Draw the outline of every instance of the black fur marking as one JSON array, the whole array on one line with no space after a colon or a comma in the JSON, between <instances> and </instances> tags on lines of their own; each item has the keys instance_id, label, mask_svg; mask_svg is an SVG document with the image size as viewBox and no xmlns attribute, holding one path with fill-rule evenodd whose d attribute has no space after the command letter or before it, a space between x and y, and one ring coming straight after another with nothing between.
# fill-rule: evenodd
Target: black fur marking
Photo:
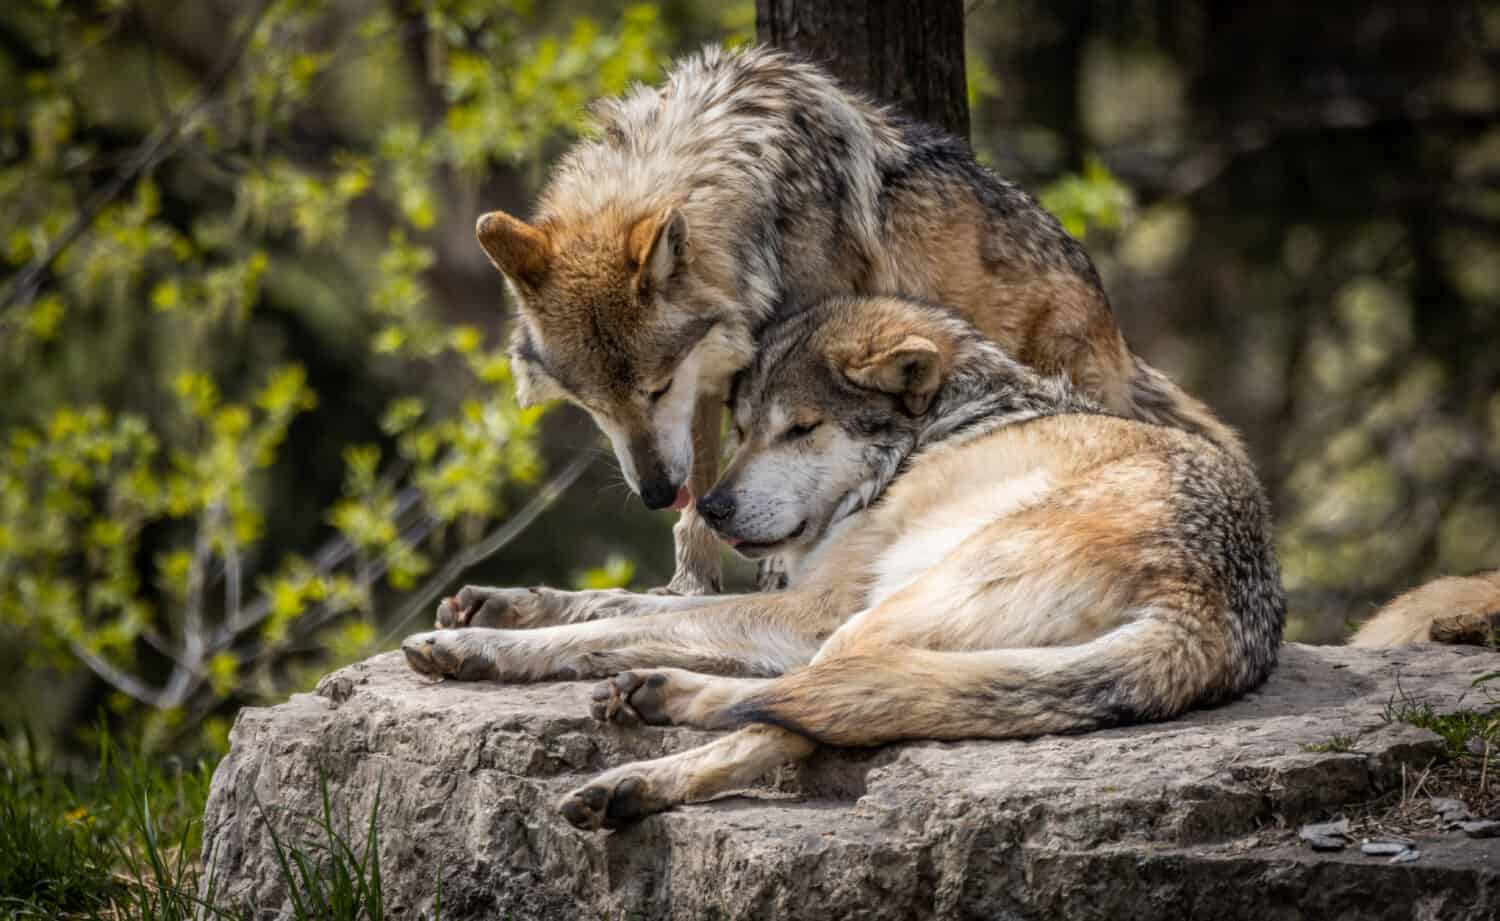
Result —
<instances>
[{"instance_id":1,"label":"black fur marking","mask_svg":"<svg viewBox=\"0 0 1500 921\"><path fill-rule=\"evenodd\" d=\"M775 707L784 702L769 698L763 698L760 700L750 699L734 705L725 712L725 728L750 724L773 725L817 742L824 742L817 735L798 723L777 713Z\"/></svg>"}]
</instances>

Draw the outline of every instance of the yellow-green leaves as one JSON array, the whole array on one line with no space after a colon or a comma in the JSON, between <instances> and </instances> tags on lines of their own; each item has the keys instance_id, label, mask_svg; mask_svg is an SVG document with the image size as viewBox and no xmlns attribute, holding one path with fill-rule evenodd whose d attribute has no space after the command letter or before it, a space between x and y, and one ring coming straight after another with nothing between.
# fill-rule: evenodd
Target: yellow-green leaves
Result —
<instances>
[{"instance_id":1,"label":"yellow-green leaves","mask_svg":"<svg viewBox=\"0 0 1500 921\"><path fill-rule=\"evenodd\" d=\"M452 48L447 52L443 86L452 102L446 114L444 137L448 158L461 169L473 171L490 162L514 163L533 153L546 140L558 134L576 132L584 125L585 103L598 96L618 94L633 81L649 79L657 70L667 38L654 6L639 4L626 7L617 22L606 25L585 17L576 18L568 35L516 36L517 55L502 63L476 49Z\"/></svg>"},{"instance_id":2,"label":"yellow-green leaves","mask_svg":"<svg viewBox=\"0 0 1500 921\"><path fill-rule=\"evenodd\" d=\"M629 585L635 574L635 563L627 558L616 556L610 556L603 566L588 569L576 574L573 579L574 587L581 590L595 590L617 588L623 588Z\"/></svg>"},{"instance_id":3,"label":"yellow-green leaves","mask_svg":"<svg viewBox=\"0 0 1500 921\"><path fill-rule=\"evenodd\" d=\"M1128 187L1118 181L1099 158L1091 156L1086 160L1082 174L1065 175L1048 186L1040 195L1041 204L1054 214L1070 234L1081 239L1092 227L1110 231L1119 229L1127 213L1133 204L1133 195Z\"/></svg>"},{"instance_id":4,"label":"yellow-green leaves","mask_svg":"<svg viewBox=\"0 0 1500 921\"><path fill-rule=\"evenodd\" d=\"M668 39L651 4L575 19L531 0L449 0L420 4L345 5L289 0L267 7L240 63L174 133L160 160L135 174L95 213L88 204L139 144L206 90L202 73L166 66L149 94L142 67L103 86L117 62L140 58L140 35L59 4L49 31L49 59L12 83L17 156L0 167L0 210L8 216L0 258L13 274L81 229L50 264L38 291L0 317L0 387L10 395L0 427L0 623L23 627L39 657L88 663L118 694L156 707L165 732L224 697L268 695L329 662L365 654L382 632L376 612L400 603L448 557L498 529L542 473L536 444L543 408L519 409L497 319L461 315L434 284L454 259L448 228L469 222L494 170L524 189L580 124L587 101L655 75ZM630 564L618 560L587 576L592 585L629 580ZM253 20L238 11L224 26L231 37ZM286 444L295 432L307 456L290 456ZM408 68L414 41L425 66Z\"/></svg>"},{"instance_id":5,"label":"yellow-green leaves","mask_svg":"<svg viewBox=\"0 0 1500 921\"><path fill-rule=\"evenodd\" d=\"M228 652L220 652L213 655L208 661L206 671L209 682L214 692L222 696L228 696L235 686L239 665L239 661L236 656Z\"/></svg>"}]
</instances>

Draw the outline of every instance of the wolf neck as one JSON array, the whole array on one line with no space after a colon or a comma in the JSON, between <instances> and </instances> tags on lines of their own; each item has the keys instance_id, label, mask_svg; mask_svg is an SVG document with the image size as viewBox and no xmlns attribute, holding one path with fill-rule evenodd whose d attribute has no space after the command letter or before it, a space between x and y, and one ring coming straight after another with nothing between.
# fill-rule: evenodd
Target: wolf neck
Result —
<instances>
[{"instance_id":1,"label":"wolf neck","mask_svg":"<svg viewBox=\"0 0 1500 921\"><path fill-rule=\"evenodd\" d=\"M1012 360L987 340L965 343L928 413L927 423L919 432L912 449L903 462L903 468L922 453L938 446L953 448L1000 428L1043 416L1069 412L1100 410L1075 392L1070 383L1063 377L1044 377Z\"/></svg>"},{"instance_id":2,"label":"wolf neck","mask_svg":"<svg viewBox=\"0 0 1500 921\"><path fill-rule=\"evenodd\" d=\"M1104 412L1077 393L1064 377L1042 377L1011 359L989 341L974 339L962 344L946 380L928 411L927 421L907 449L890 451L882 457L875 476L842 500L832 519L835 523L875 503L885 490L925 454L937 450L951 450L1004 427L1045 416L1071 412Z\"/></svg>"}]
</instances>

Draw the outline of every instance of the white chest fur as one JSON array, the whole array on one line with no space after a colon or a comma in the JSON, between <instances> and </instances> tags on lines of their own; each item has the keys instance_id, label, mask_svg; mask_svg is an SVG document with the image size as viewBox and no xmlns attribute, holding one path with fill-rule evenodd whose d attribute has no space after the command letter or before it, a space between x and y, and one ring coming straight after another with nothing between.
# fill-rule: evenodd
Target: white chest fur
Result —
<instances>
[{"instance_id":1,"label":"white chest fur","mask_svg":"<svg viewBox=\"0 0 1500 921\"><path fill-rule=\"evenodd\" d=\"M878 605L943 560L979 531L1014 513L1039 501L1049 490L1051 484L1045 473L1037 471L987 484L983 488L962 490L953 500L933 507L911 522L898 539L882 552L874 568L875 584L866 602L868 608Z\"/></svg>"}]
</instances>

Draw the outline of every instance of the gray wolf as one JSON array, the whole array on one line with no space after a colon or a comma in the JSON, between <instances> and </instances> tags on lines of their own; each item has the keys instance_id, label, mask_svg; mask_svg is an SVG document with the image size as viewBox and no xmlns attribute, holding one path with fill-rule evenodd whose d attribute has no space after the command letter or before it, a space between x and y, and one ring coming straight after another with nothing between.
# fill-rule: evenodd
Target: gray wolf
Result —
<instances>
[{"instance_id":1,"label":"gray wolf","mask_svg":"<svg viewBox=\"0 0 1500 921\"><path fill-rule=\"evenodd\" d=\"M669 588L685 594L719 590L719 548L690 501L708 491L717 471L723 405L732 376L751 363L762 341L802 305L842 295L897 294L951 306L1019 361L1045 374L1066 373L1084 395L1120 415L1186 428L1241 454L1239 439L1211 411L1131 353L1121 336L1094 266L1080 245L1027 193L980 167L964 142L899 116L843 89L816 66L765 48L731 51L711 47L674 65L662 84L598 103L592 136L577 143L557 164L529 222L498 211L479 217L476 235L520 305L511 345L518 397L524 404L561 397L585 409L608 436L627 482L649 507L683 509L676 531L677 569Z\"/></svg>"},{"instance_id":2,"label":"gray wolf","mask_svg":"<svg viewBox=\"0 0 1500 921\"><path fill-rule=\"evenodd\" d=\"M1424 642L1487 645L1500 641L1500 569L1467 577L1448 576L1436 579L1400 595L1363 623L1350 640L1350 645L1370 647L1390 647Z\"/></svg>"},{"instance_id":3,"label":"gray wolf","mask_svg":"<svg viewBox=\"0 0 1500 921\"><path fill-rule=\"evenodd\" d=\"M611 677L594 692L594 717L737 730L696 750L614 769L562 799L562 813L579 827L615 826L678 803L706 799L743 786L782 761L804 757L818 744L873 745L897 740L995 738L1075 731L1173 716L1234 697L1260 684L1274 668L1286 610L1265 496L1242 456L1193 433L1106 414L1061 377L1041 378L944 308L883 297L834 299L777 323L732 389L740 447L719 483L699 501L700 512L717 533L749 557L783 554L794 563L787 591L714 598L490 589L482 602L534 629L449 628L410 637L402 646L412 668L427 674L477 680ZM439 621L458 622L456 603L445 601Z\"/></svg>"}]
</instances>

